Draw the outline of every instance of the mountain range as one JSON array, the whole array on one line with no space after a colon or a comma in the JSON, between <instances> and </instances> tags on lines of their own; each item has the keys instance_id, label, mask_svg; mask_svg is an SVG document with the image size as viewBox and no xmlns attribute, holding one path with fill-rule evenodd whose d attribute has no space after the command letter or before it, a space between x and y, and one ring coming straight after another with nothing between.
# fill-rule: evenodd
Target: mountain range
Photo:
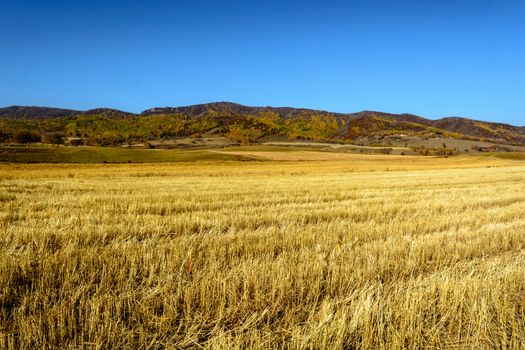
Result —
<instances>
[{"instance_id":1,"label":"mountain range","mask_svg":"<svg viewBox=\"0 0 525 350\"><path fill-rule=\"evenodd\" d=\"M217 121L219 126L226 126L238 123L245 118L256 118L271 115L280 119L282 123L293 123L295 119L308 121L318 117L323 121L335 121L337 125L333 133L333 138L344 139L381 135L403 134L414 135L443 135L450 137L465 139L480 139L499 143L518 144L525 145L525 126L515 126L503 123L495 123L457 117L450 117L434 120L411 114L398 114L370 111L363 111L355 113L338 113L300 108L280 107L252 107L229 102L215 102L209 103L178 107L157 107L149 109L137 114L106 108L93 109L85 111L44 107L13 106L0 109L0 118L5 119L28 120L71 119L82 117L103 118L116 119L172 115L181 115L185 118L197 119L202 117L211 118Z\"/></svg>"}]
</instances>

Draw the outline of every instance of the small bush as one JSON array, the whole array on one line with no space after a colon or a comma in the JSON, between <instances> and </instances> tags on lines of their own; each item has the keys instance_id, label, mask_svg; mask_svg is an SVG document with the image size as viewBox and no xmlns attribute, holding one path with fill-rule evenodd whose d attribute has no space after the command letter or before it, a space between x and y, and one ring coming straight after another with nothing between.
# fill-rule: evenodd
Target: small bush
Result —
<instances>
[{"instance_id":1,"label":"small bush","mask_svg":"<svg viewBox=\"0 0 525 350\"><path fill-rule=\"evenodd\" d=\"M46 134L42 137L42 141L45 143L55 145L59 145L64 144L64 138L63 134L59 133L48 133L50 134Z\"/></svg>"}]
</instances>

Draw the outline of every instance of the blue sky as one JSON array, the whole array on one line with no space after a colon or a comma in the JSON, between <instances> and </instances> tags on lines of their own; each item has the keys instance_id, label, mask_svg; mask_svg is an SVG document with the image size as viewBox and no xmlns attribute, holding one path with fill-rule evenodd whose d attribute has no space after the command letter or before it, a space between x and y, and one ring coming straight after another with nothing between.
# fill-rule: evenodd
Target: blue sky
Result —
<instances>
[{"instance_id":1,"label":"blue sky","mask_svg":"<svg viewBox=\"0 0 525 350\"><path fill-rule=\"evenodd\" d=\"M352 112L367 109L397 113L408 112L431 118L460 116L525 125L525 1L501 0L481 0L319 1L315 0L291 1L203 1L156 1L0 0L0 105L41 105L80 109L110 107L136 112L155 106L174 106L217 101L231 101L249 105L306 107L341 112Z\"/></svg>"}]
</instances>

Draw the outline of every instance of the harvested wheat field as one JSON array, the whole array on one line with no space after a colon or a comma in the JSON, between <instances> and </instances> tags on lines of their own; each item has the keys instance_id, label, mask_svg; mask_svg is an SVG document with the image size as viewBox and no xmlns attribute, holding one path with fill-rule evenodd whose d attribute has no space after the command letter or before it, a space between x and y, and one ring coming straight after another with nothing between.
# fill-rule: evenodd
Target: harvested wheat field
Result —
<instances>
[{"instance_id":1,"label":"harvested wheat field","mask_svg":"<svg viewBox=\"0 0 525 350\"><path fill-rule=\"evenodd\" d=\"M109 348L164 349L312 349L525 348L525 165L519 160L460 158L370 158L367 162L339 159L322 161L209 162L172 164L102 165L1 165L0 172L0 348L74 349Z\"/></svg>"}]
</instances>

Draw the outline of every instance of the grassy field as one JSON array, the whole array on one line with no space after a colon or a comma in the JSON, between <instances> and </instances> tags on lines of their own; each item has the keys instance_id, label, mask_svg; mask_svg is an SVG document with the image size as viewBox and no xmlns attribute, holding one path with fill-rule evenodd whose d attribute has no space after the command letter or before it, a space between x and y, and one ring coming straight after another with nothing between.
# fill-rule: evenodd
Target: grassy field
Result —
<instances>
[{"instance_id":1,"label":"grassy field","mask_svg":"<svg viewBox=\"0 0 525 350\"><path fill-rule=\"evenodd\" d=\"M525 161L492 157L439 158L353 155L344 159L314 155L312 160L298 159L295 151L292 158L260 162L241 162L208 158L195 162L151 164L0 164L0 348L62 349L66 348L215 349L315 349L524 348L525 340ZM222 157L239 157L232 154L218 154ZM239 149L250 157L250 149Z\"/></svg>"},{"instance_id":2,"label":"grassy field","mask_svg":"<svg viewBox=\"0 0 525 350\"><path fill-rule=\"evenodd\" d=\"M239 156L218 153L203 149L189 150L134 149L128 149L112 147L47 147L43 146L27 147L8 147L4 146L0 148L0 162L25 163L153 163L199 161L208 160L218 161L225 160L242 160L245 159Z\"/></svg>"}]
</instances>

